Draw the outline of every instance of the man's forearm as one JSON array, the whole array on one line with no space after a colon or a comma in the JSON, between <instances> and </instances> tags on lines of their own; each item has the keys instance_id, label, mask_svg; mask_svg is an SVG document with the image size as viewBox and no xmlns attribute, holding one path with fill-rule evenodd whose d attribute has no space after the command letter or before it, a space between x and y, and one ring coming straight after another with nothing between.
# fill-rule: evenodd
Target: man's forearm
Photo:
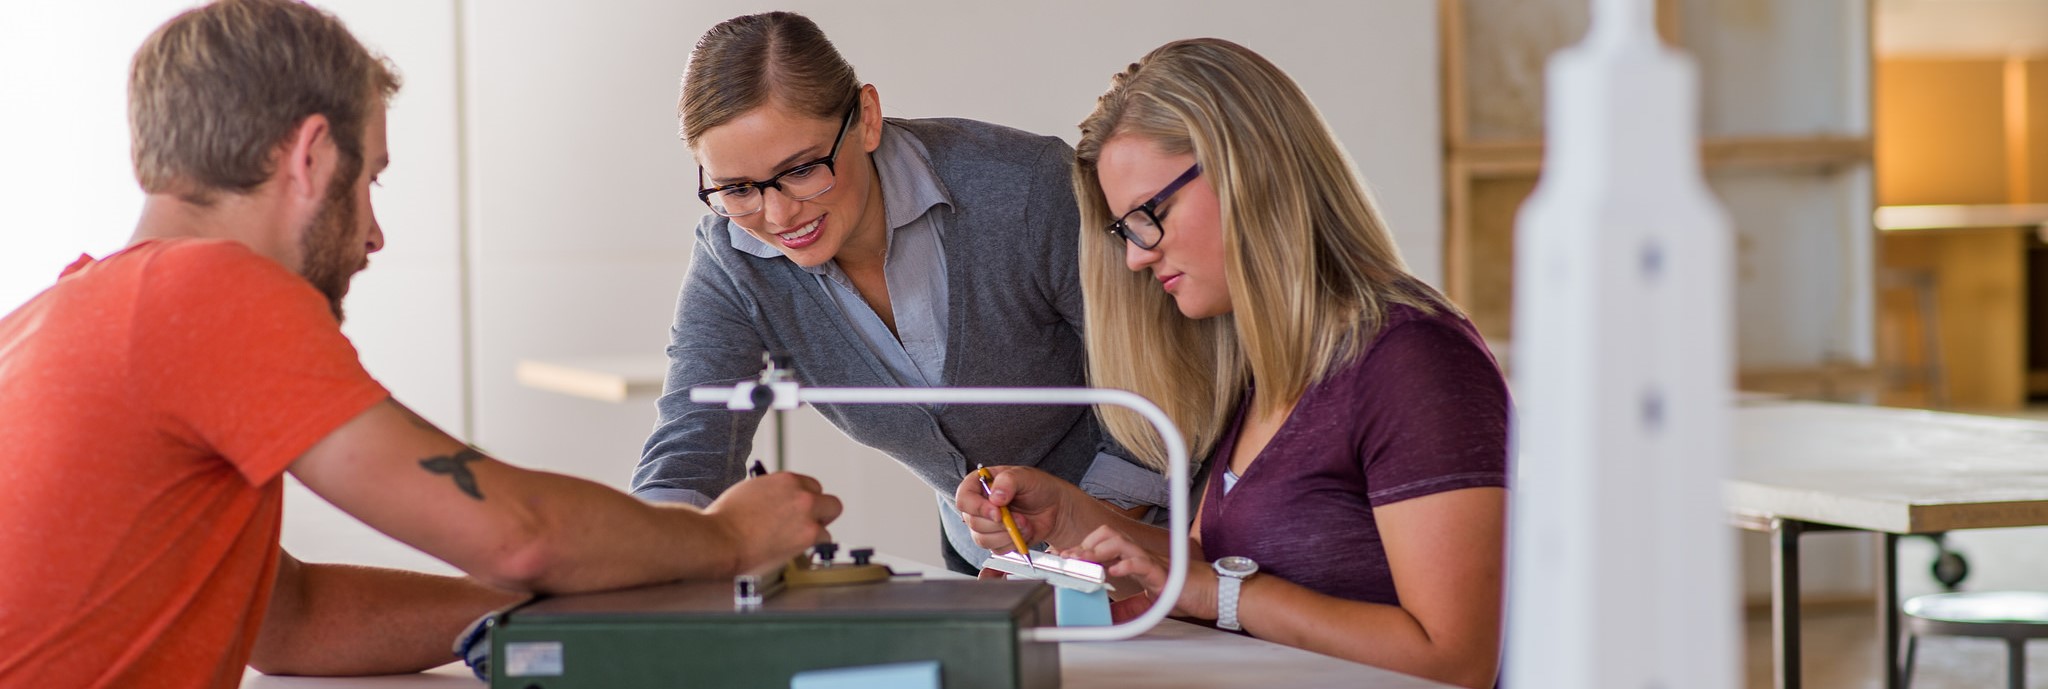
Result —
<instances>
[{"instance_id":1,"label":"man's forearm","mask_svg":"<svg viewBox=\"0 0 2048 689\"><path fill-rule=\"evenodd\" d=\"M360 675L410 673L432 668L454 660L451 648L457 634L469 623L486 613L521 601L525 596L489 587L470 579L362 566L300 563L286 554L280 562L279 582L252 653L250 665L267 674L312 675Z\"/></svg>"},{"instance_id":2,"label":"man's forearm","mask_svg":"<svg viewBox=\"0 0 2048 689\"><path fill-rule=\"evenodd\" d=\"M698 508L681 504L651 505L600 484L573 477L539 472L524 472L512 497L539 506L540 537L548 543L545 563L534 580L507 583L537 592L560 593L609 589L663 581L731 576L741 568L749 544L735 542L718 522Z\"/></svg>"}]
</instances>

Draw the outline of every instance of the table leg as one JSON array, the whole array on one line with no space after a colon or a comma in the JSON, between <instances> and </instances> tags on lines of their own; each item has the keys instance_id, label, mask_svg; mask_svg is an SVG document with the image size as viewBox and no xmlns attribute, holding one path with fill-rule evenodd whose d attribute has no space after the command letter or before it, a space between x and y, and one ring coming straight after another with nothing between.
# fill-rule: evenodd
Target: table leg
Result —
<instances>
[{"instance_id":1,"label":"table leg","mask_svg":"<svg viewBox=\"0 0 2048 689\"><path fill-rule=\"evenodd\" d=\"M1902 674L1899 662L1900 638L1897 552L1898 534L1881 533L1882 566L1881 577L1881 588L1878 605L1879 633L1884 643L1883 664L1883 688L1888 689L1900 689Z\"/></svg>"},{"instance_id":2,"label":"table leg","mask_svg":"<svg viewBox=\"0 0 2048 689\"><path fill-rule=\"evenodd\" d=\"M1799 689L1801 682L1799 549L1799 537L1804 528L1804 522L1782 518L1773 518L1769 524L1773 543L1772 556L1773 591L1772 606L1772 631L1775 648L1774 666L1777 689Z\"/></svg>"},{"instance_id":3,"label":"table leg","mask_svg":"<svg viewBox=\"0 0 2048 689\"><path fill-rule=\"evenodd\" d=\"M2025 689L2026 685L2025 672L2025 646L2026 638L2008 639L2008 686L2012 689Z\"/></svg>"}]
</instances>

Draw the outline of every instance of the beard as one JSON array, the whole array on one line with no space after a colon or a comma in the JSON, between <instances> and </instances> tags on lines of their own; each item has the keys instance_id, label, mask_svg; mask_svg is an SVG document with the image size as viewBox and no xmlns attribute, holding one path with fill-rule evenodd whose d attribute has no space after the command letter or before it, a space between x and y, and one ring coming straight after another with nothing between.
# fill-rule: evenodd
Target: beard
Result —
<instances>
[{"instance_id":1,"label":"beard","mask_svg":"<svg viewBox=\"0 0 2048 689\"><path fill-rule=\"evenodd\" d=\"M328 299L332 311L338 323L344 320L342 301L348 290L353 275L364 267L365 259L351 251L356 225L356 216L352 180L337 178L330 186L319 210L301 236L301 245L304 264L300 274Z\"/></svg>"}]
</instances>

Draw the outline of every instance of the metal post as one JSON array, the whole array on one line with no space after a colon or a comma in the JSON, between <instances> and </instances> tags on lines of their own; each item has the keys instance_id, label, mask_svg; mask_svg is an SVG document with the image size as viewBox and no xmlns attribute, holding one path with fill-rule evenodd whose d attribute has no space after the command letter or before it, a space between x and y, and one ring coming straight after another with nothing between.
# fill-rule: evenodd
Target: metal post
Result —
<instances>
[{"instance_id":1,"label":"metal post","mask_svg":"<svg viewBox=\"0 0 2048 689\"><path fill-rule=\"evenodd\" d=\"M1897 561L1897 545L1900 535L1892 533L1881 533L1881 589L1879 599L1879 633L1884 642L1883 663L1883 686L1887 689L1901 689L1902 669L1899 662L1900 638Z\"/></svg>"},{"instance_id":2,"label":"metal post","mask_svg":"<svg viewBox=\"0 0 2048 689\"><path fill-rule=\"evenodd\" d=\"M786 454L787 444L786 411L778 409L773 412L775 428L775 436L776 450L775 454L776 464L775 471L780 472L786 471Z\"/></svg>"},{"instance_id":3,"label":"metal post","mask_svg":"<svg viewBox=\"0 0 2048 689\"><path fill-rule=\"evenodd\" d=\"M1772 518L1771 523L1774 594L1772 601L1772 634L1775 648L1774 665L1777 689L1797 689L1801 686L1799 546L1799 539L1804 526L1804 522L1782 518Z\"/></svg>"},{"instance_id":4,"label":"metal post","mask_svg":"<svg viewBox=\"0 0 2048 689\"><path fill-rule=\"evenodd\" d=\"M2025 647L2026 639L2022 638L2008 639L2009 649L2008 660L2009 688L2014 689L2026 689L2025 670Z\"/></svg>"}]
</instances>

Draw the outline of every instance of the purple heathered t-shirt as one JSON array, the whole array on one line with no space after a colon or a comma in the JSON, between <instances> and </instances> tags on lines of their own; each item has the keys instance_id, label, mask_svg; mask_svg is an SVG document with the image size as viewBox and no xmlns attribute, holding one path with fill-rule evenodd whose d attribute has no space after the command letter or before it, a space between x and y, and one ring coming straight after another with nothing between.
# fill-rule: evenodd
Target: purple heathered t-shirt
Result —
<instances>
[{"instance_id":1,"label":"purple heathered t-shirt","mask_svg":"<svg viewBox=\"0 0 2048 689\"><path fill-rule=\"evenodd\" d=\"M1243 422L1243 407L1211 456L1212 468L1202 502L1201 541L1205 557L1245 556L1258 563L1261 576L1274 576L1333 597L1390 605L1400 603L1371 508L1465 487L1505 487L1510 403L1504 379L1473 325L1450 312L1431 316L1409 306L1392 305L1379 337L1357 357L1307 389L1284 424L1226 496L1222 479Z\"/></svg>"}]
</instances>

